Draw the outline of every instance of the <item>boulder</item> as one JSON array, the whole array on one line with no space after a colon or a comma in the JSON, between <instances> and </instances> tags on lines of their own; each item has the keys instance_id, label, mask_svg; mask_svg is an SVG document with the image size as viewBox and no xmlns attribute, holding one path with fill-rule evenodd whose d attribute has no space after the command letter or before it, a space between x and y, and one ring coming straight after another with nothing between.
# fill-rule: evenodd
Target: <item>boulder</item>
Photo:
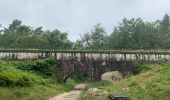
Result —
<instances>
[{"instance_id":1,"label":"boulder","mask_svg":"<svg viewBox=\"0 0 170 100\"><path fill-rule=\"evenodd\" d=\"M101 76L101 80L103 80L113 83L121 80L122 78L123 80L123 76L122 73L121 73L118 71L110 71L112 72L107 72L102 74Z\"/></svg>"},{"instance_id":2,"label":"boulder","mask_svg":"<svg viewBox=\"0 0 170 100\"><path fill-rule=\"evenodd\" d=\"M83 95L83 100L94 100L95 97L95 100L107 100L107 98L108 92L102 89L96 88L92 88L88 89L88 90L84 96Z\"/></svg>"}]
</instances>

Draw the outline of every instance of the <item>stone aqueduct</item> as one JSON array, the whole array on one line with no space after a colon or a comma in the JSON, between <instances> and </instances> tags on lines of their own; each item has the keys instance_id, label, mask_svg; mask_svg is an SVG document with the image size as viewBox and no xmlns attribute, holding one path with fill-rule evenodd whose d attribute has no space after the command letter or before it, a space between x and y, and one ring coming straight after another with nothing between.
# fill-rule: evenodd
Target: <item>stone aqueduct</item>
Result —
<instances>
[{"instance_id":1,"label":"stone aqueduct","mask_svg":"<svg viewBox=\"0 0 170 100\"><path fill-rule=\"evenodd\" d=\"M135 72L135 62L141 61L146 62L153 62L163 60L165 61L170 60L170 52L152 52L154 51L147 52L137 51L133 52L129 51L61 51L43 50L0 50L0 59L13 59L20 60L39 59L51 58L55 60L56 60L58 74L64 82L71 72L82 73L92 78L92 75L95 80L99 80L102 73L106 72L111 71L117 70L125 74L129 72Z\"/></svg>"}]
</instances>

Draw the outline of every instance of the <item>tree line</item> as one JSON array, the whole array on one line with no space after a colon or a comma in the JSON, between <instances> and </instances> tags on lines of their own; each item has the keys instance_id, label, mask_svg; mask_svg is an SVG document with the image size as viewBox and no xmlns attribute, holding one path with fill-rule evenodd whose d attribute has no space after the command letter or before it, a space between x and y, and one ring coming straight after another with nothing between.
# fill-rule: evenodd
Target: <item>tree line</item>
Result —
<instances>
[{"instance_id":1,"label":"tree line","mask_svg":"<svg viewBox=\"0 0 170 100\"><path fill-rule=\"evenodd\" d=\"M56 29L57 30L50 31L48 30L44 31L43 32L42 27L32 28L34 27L27 26L22 24L22 21L15 19L17 20L13 20L12 24L10 24L8 28L3 28L5 29L1 30L0 39L0 48L9 49L13 48L14 49L28 49L26 48L33 49L68 49L72 48L73 42L71 42L68 38L68 33L62 32Z\"/></svg>"},{"instance_id":2,"label":"tree line","mask_svg":"<svg viewBox=\"0 0 170 100\"><path fill-rule=\"evenodd\" d=\"M130 19L124 18L119 25L113 28L113 32L110 34L107 33L104 28L101 24L97 24L93 27L91 31L87 32L80 36L82 37L75 42L73 42L68 39L68 33L59 31L58 29L52 30L53 31L47 30L43 31L42 27L35 28L28 26L22 24L22 21L15 19L8 27L1 30L0 31L0 48L3 49L46 49L65 50L69 49L70 51L71 49L78 50L105 50L120 49L118 50L127 49L133 50L138 49L170 49L170 16L166 13L163 18L161 20L157 20L152 22L146 22L144 21L140 18L132 18Z\"/></svg>"}]
</instances>

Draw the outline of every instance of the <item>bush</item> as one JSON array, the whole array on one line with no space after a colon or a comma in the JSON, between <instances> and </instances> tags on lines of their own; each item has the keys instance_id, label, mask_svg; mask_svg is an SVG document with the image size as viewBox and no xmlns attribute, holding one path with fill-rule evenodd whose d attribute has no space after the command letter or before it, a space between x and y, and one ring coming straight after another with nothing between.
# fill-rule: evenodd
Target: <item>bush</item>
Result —
<instances>
[{"instance_id":1,"label":"bush","mask_svg":"<svg viewBox=\"0 0 170 100\"><path fill-rule=\"evenodd\" d=\"M16 85L19 86L30 86L31 84L31 83L30 79L25 76L24 76L19 79L17 81Z\"/></svg>"},{"instance_id":2,"label":"bush","mask_svg":"<svg viewBox=\"0 0 170 100\"><path fill-rule=\"evenodd\" d=\"M48 59L44 60L37 60L32 62L28 62L26 64L25 62L20 64L19 63L17 68L23 70L31 71L32 72L36 72L46 76L52 76L55 70L54 71L54 66L55 64L53 60Z\"/></svg>"},{"instance_id":3,"label":"bush","mask_svg":"<svg viewBox=\"0 0 170 100\"><path fill-rule=\"evenodd\" d=\"M66 81L66 85L71 88L73 88L75 85L76 84L74 80L70 78L69 77Z\"/></svg>"},{"instance_id":4,"label":"bush","mask_svg":"<svg viewBox=\"0 0 170 100\"><path fill-rule=\"evenodd\" d=\"M30 86L32 83L30 79L28 78L30 77L27 77L21 72L10 69L5 69L7 70L0 70L0 86Z\"/></svg>"}]
</instances>

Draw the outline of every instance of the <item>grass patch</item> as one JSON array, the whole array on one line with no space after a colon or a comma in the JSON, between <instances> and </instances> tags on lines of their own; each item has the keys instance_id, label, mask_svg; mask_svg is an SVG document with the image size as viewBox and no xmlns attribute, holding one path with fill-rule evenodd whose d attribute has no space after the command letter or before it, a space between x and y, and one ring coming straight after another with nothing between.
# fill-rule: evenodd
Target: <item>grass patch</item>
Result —
<instances>
[{"instance_id":1,"label":"grass patch","mask_svg":"<svg viewBox=\"0 0 170 100\"><path fill-rule=\"evenodd\" d=\"M74 80L69 78L69 80L67 80L66 84L61 84L57 82L57 77L55 73L55 63L49 59L44 59L46 60L25 61L12 61L0 60L0 100L47 100L49 97L54 96L60 93L71 90L74 86L76 83Z\"/></svg>"},{"instance_id":2,"label":"grass patch","mask_svg":"<svg viewBox=\"0 0 170 100\"><path fill-rule=\"evenodd\" d=\"M125 78L122 80L113 84L100 84L104 82L99 82L93 83L96 85L89 84L82 92L79 98L79 100L82 100L84 95L85 95L87 90L92 87L104 87L104 90L109 92L118 93L124 94L129 96L132 100L169 100L170 98L170 76L169 78L170 72L170 62L158 62L160 63L145 64L141 64L140 67L140 71L139 73L135 75L131 75L130 77ZM96 99L98 97L93 97L93 99ZM104 99L102 100L106 100L108 99ZM107 98L106 96L105 98ZM91 100L90 98L89 100Z\"/></svg>"},{"instance_id":3,"label":"grass patch","mask_svg":"<svg viewBox=\"0 0 170 100\"><path fill-rule=\"evenodd\" d=\"M50 97L68 90L66 86L60 84L52 85L40 85L36 84L30 87L12 87L14 88L6 87L0 87L0 100L46 100Z\"/></svg>"}]
</instances>

